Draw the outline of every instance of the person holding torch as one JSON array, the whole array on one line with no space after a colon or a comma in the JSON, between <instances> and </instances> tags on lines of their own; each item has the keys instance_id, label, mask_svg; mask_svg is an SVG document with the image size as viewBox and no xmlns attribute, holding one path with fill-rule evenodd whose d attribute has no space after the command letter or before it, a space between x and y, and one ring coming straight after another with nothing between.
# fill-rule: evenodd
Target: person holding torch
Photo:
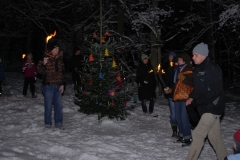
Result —
<instances>
[{"instance_id":1,"label":"person holding torch","mask_svg":"<svg viewBox=\"0 0 240 160\"><path fill-rule=\"evenodd\" d=\"M53 39L50 39L47 45L48 53L47 52L47 57L44 57L43 61L39 61L38 66L37 68L39 73L42 74L42 90L44 97L44 115L45 127L47 128L51 128L52 124L52 105L54 105L54 113L55 127L64 130L63 125L62 101L62 93L64 92L65 76L65 69L64 64L60 56L58 56L59 52L59 46L57 41Z\"/></svg>"}]
</instances>

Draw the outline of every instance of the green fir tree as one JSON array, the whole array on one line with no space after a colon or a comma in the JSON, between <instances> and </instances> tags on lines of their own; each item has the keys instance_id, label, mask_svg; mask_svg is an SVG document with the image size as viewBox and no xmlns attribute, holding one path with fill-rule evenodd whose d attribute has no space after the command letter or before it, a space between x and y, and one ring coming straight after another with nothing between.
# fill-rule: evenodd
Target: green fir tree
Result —
<instances>
[{"instance_id":1,"label":"green fir tree","mask_svg":"<svg viewBox=\"0 0 240 160\"><path fill-rule=\"evenodd\" d=\"M112 43L113 39L109 38L106 43L104 43L105 39L104 36L99 44L97 41L97 38L95 34L95 41L90 44L88 57L85 62L85 66L81 72L80 70L80 74L82 82L82 86L78 86L75 103L80 107L79 111L86 114L98 114L100 121L101 118L106 116L111 119L117 119L124 120L129 113L129 110L131 110L135 107L132 105L127 104L136 89L129 82L129 80L132 80L132 74L124 70L123 59L120 59L121 56L117 56L114 54L122 54L115 51L116 43Z\"/></svg>"}]
</instances>

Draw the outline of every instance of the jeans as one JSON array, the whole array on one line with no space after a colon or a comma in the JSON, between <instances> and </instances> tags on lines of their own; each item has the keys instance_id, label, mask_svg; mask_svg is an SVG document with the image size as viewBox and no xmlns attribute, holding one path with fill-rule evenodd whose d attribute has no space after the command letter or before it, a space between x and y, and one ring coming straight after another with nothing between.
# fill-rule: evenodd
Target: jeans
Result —
<instances>
[{"instance_id":1,"label":"jeans","mask_svg":"<svg viewBox=\"0 0 240 160\"><path fill-rule=\"evenodd\" d=\"M52 86L48 85L43 85L42 87L42 91L44 95L44 114L45 126L48 127L52 126L52 105L54 105L54 115L55 127L59 127L62 126L63 121L62 104L61 94L59 90L59 89L61 85L56 85Z\"/></svg>"},{"instance_id":2,"label":"jeans","mask_svg":"<svg viewBox=\"0 0 240 160\"><path fill-rule=\"evenodd\" d=\"M220 128L220 115L216 115L209 113L204 113L201 118L197 126L194 130L192 136L193 134L193 140L188 153L186 160L197 160L200 153L204 144L205 139L207 136L209 140L215 151L217 155L217 159L220 160L224 160L224 159L228 154L221 135Z\"/></svg>"},{"instance_id":3,"label":"jeans","mask_svg":"<svg viewBox=\"0 0 240 160\"><path fill-rule=\"evenodd\" d=\"M176 113L176 119L178 124L179 130L179 135L183 137L185 139L190 139L191 137L191 132L189 119L186 108L186 103L184 102L173 102L175 103Z\"/></svg>"},{"instance_id":4,"label":"jeans","mask_svg":"<svg viewBox=\"0 0 240 160\"><path fill-rule=\"evenodd\" d=\"M170 123L173 124L177 124L176 116L176 112L175 101L174 103L172 98L168 98L168 102L170 110Z\"/></svg>"},{"instance_id":5,"label":"jeans","mask_svg":"<svg viewBox=\"0 0 240 160\"><path fill-rule=\"evenodd\" d=\"M153 113L155 100L153 99L155 98L151 98L149 104L149 112L150 114ZM147 113L148 112L147 108L146 103L147 100L145 99L143 99L141 100L142 104L142 109L144 113Z\"/></svg>"}]
</instances>

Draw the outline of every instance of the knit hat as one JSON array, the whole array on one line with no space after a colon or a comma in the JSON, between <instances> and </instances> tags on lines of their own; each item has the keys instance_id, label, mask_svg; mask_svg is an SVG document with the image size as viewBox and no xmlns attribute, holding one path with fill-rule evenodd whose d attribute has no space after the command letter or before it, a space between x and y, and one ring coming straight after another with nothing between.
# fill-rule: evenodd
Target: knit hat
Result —
<instances>
[{"instance_id":1,"label":"knit hat","mask_svg":"<svg viewBox=\"0 0 240 160\"><path fill-rule=\"evenodd\" d=\"M183 58L184 62L188 65L190 65L190 61L191 59L189 55L185 53L182 54L177 57L182 58Z\"/></svg>"},{"instance_id":2,"label":"knit hat","mask_svg":"<svg viewBox=\"0 0 240 160\"><path fill-rule=\"evenodd\" d=\"M143 60L147 58L148 59L149 58L146 54L142 54L141 57L142 61Z\"/></svg>"},{"instance_id":3,"label":"knit hat","mask_svg":"<svg viewBox=\"0 0 240 160\"><path fill-rule=\"evenodd\" d=\"M47 48L49 51L52 51L54 48L59 47L58 41L54 39L51 39L48 41Z\"/></svg>"},{"instance_id":4,"label":"knit hat","mask_svg":"<svg viewBox=\"0 0 240 160\"><path fill-rule=\"evenodd\" d=\"M239 147L240 149L240 129L236 132L235 133L233 136L234 141L236 144L238 149Z\"/></svg>"},{"instance_id":5,"label":"knit hat","mask_svg":"<svg viewBox=\"0 0 240 160\"><path fill-rule=\"evenodd\" d=\"M176 55L177 54L173 51L169 52L168 56L172 56L175 57Z\"/></svg>"},{"instance_id":6,"label":"knit hat","mask_svg":"<svg viewBox=\"0 0 240 160\"><path fill-rule=\"evenodd\" d=\"M193 50L193 52L197 53L204 56L208 56L209 50L208 49L208 45L203 43L202 41L201 43L195 46Z\"/></svg>"},{"instance_id":7,"label":"knit hat","mask_svg":"<svg viewBox=\"0 0 240 160\"><path fill-rule=\"evenodd\" d=\"M32 53L30 53L26 56L31 56L33 59L33 57Z\"/></svg>"}]
</instances>

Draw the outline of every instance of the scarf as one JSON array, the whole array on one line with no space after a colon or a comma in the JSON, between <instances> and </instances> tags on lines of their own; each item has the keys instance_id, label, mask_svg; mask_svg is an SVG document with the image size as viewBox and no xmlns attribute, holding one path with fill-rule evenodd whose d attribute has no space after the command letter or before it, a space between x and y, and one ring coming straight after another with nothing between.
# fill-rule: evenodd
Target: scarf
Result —
<instances>
[{"instance_id":1,"label":"scarf","mask_svg":"<svg viewBox=\"0 0 240 160\"><path fill-rule=\"evenodd\" d=\"M28 68L32 68L32 61L31 60L27 60L28 64Z\"/></svg>"},{"instance_id":2,"label":"scarf","mask_svg":"<svg viewBox=\"0 0 240 160\"><path fill-rule=\"evenodd\" d=\"M178 73L182 71L183 69L187 64L180 64L182 65L178 65L178 67L175 71L174 75L174 79L173 82L176 83L178 78L176 77L178 77Z\"/></svg>"}]
</instances>

